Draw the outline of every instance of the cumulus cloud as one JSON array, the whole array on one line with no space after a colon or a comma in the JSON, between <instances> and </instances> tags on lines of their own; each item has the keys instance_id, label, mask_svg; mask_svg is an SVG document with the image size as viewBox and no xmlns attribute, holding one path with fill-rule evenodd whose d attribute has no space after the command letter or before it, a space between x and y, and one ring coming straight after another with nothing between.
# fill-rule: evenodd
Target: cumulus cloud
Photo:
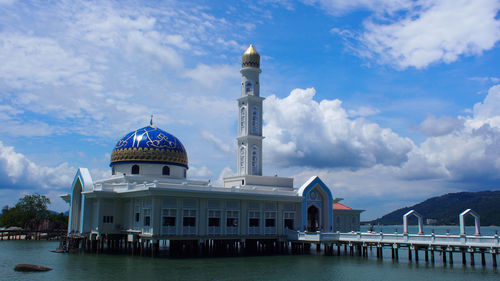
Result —
<instances>
[{"instance_id":1,"label":"cumulus cloud","mask_svg":"<svg viewBox=\"0 0 500 281\"><path fill-rule=\"evenodd\" d=\"M500 6L500 2L493 0L478 0L474 1L466 0L442 0L433 2L425 1L415 1L422 4L406 11L405 16L397 16L392 19L381 21L369 20L365 22L365 30L359 39L365 46L362 55L379 59L383 63L393 64L397 67L403 69L408 67L423 68L432 63L439 62L449 63L458 60L461 55L480 55L483 51L491 49L500 38L500 20L496 17Z\"/></svg>"},{"instance_id":2,"label":"cumulus cloud","mask_svg":"<svg viewBox=\"0 0 500 281\"><path fill-rule=\"evenodd\" d=\"M0 140L0 188L9 189L16 189L18 186L27 189L39 190L40 188L47 189L67 188L71 184L76 168L70 167L68 163L63 163L55 167L47 167L38 165L27 158L27 157L20 153L16 152L12 146L5 146Z\"/></svg>"},{"instance_id":3,"label":"cumulus cloud","mask_svg":"<svg viewBox=\"0 0 500 281\"><path fill-rule=\"evenodd\" d=\"M459 128L463 125L463 120L458 119L447 116L445 116L438 118L430 114L418 127L419 130L427 136L438 136L445 135Z\"/></svg>"},{"instance_id":4,"label":"cumulus cloud","mask_svg":"<svg viewBox=\"0 0 500 281\"><path fill-rule=\"evenodd\" d=\"M214 186L224 186L224 181L223 179L227 177L234 176L235 174L232 169L228 167L224 167L221 171L218 178L217 179L214 184Z\"/></svg>"},{"instance_id":5,"label":"cumulus cloud","mask_svg":"<svg viewBox=\"0 0 500 281\"><path fill-rule=\"evenodd\" d=\"M419 145L415 145L412 141L362 118L353 118L348 115L339 100L324 100L317 102L313 99L315 94L315 89L294 89L289 96L282 99L272 96L268 97L265 102L264 153L267 164L281 166L280 170L293 174L297 185L303 182L313 175L318 175L329 185L336 197L345 197L358 202L364 202L364 208L379 208L371 216L380 215L395 208L393 204L388 204L387 198L415 203L431 196L466 190L475 191L498 187L500 175L500 84L490 88L484 100L474 105L470 115L453 117L446 116L438 118L431 115L418 126L428 137Z\"/></svg>"},{"instance_id":6,"label":"cumulus cloud","mask_svg":"<svg viewBox=\"0 0 500 281\"><path fill-rule=\"evenodd\" d=\"M398 166L407 161L407 155L414 146L411 140L399 136L391 130L368 121L363 118L351 119L339 100L324 100L317 102L313 99L316 92L313 88L293 90L288 97L281 99L273 95L267 98L264 104L264 116L265 124L264 128L265 142L264 148L267 161L283 166L296 165L329 168L353 168L370 167L378 164Z\"/></svg>"}]
</instances>

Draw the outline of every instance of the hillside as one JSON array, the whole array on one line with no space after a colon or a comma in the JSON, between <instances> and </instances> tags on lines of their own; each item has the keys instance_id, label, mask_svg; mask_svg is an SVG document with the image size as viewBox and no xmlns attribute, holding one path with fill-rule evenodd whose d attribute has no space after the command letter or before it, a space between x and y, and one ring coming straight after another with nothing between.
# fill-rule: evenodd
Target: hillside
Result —
<instances>
[{"instance_id":1,"label":"hillside","mask_svg":"<svg viewBox=\"0 0 500 281\"><path fill-rule=\"evenodd\" d=\"M420 213L424 218L424 224L426 219L437 219L436 224L443 225L454 225L458 224L458 217L461 212L470 208L480 215L481 219L481 225L500 225L500 191L484 191L480 192L469 192L451 193L441 196L431 198L412 206L399 209L370 222L376 224L390 225L395 224L402 224L402 216L408 211L413 209ZM467 215L466 224L473 224L473 219ZM416 218L413 217L409 219L409 224L416 224Z\"/></svg>"}]
</instances>

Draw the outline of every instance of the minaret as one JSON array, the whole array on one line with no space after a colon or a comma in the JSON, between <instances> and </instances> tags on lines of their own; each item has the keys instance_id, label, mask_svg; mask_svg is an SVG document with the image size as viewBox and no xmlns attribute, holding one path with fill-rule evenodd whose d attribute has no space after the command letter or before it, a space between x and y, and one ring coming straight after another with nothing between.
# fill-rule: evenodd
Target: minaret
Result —
<instances>
[{"instance_id":1,"label":"minaret","mask_svg":"<svg viewBox=\"0 0 500 281\"><path fill-rule=\"evenodd\" d=\"M242 176L247 175L262 175L262 142L263 138L262 133L262 107L264 98L259 96L260 92L259 76L261 72L260 65L260 56L251 44L242 56L242 67L240 71L242 75L241 84L241 96L238 100L238 116L239 114L237 145L238 143L238 154L237 167L238 175Z\"/></svg>"}]
</instances>

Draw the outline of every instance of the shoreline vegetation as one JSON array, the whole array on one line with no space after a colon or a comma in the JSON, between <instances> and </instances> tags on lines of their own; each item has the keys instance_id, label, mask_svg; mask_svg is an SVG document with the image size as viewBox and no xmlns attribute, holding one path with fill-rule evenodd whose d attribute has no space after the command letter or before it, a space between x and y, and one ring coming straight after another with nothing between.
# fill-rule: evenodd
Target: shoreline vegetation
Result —
<instances>
[{"instance_id":1,"label":"shoreline vegetation","mask_svg":"<svg viewBox=\"0 0 500 281\"><path fill-rule=\"evenodd\" d=\"M68 216L63 213L57 213L49 211L47 207L51 200L44 195L35 194L33 195L26 195L20 199L14 207L4 206L0 215L0 241L11 240L53 240L58 239L67 232Z\"/></svg>"}]
</instances>

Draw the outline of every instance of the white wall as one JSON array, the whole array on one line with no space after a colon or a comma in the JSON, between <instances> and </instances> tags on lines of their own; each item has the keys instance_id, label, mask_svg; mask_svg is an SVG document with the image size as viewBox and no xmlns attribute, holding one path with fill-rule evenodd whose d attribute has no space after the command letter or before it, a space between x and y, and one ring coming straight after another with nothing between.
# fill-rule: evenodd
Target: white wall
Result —
<instances>
[{"instance_id":1,"label":"white wall","mask_svg":"<svg viewBox=\"0 0 500 281\"><path fill-rule=\"evenodd\" d=\"M147 163L143 163L137 162L139 163L130 163L116 164L113 166L115 170L115 175L120 176L126 174L127 176L132 175L132 165L138 165L140 169L139 170L139 175L150 176L162 176L162 170L164 166L168 166L170 169L170 176L165 176L163 177L176 178L185 178L185 172L187 169L183 167L175 165L159 164Z\"/></svg>"}]
</instances>

